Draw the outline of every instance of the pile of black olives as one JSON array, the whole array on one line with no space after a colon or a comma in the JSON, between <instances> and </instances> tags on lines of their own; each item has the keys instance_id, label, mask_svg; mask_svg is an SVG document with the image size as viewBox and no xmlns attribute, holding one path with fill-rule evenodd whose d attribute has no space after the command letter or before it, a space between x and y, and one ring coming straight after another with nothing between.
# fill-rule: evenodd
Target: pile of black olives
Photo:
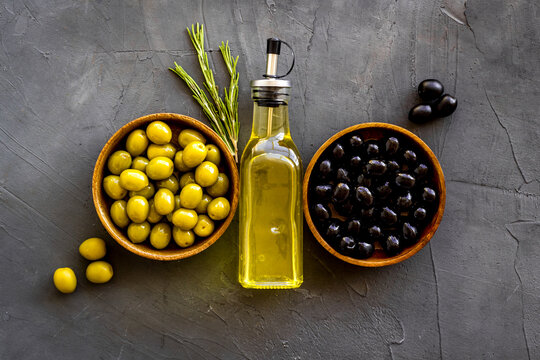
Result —
<instances>
[{"instance_id":1,"label":"pile of black olives","mask_svg":"<svg viewBox=\"0 0 540 360\"><path fill-rule=\"evenodd\" d=\"M339 139L326 149L315 166L311 176L309 192L310 215L323 238L334 248L342 254L360 259L368 258L373 255L377 242L388 256L394 256L403 249L416 243L426 225L430 222L438 207L438 195L432 182L433 177L431 168L424 153L415 145L397 135L383 138L379 140L363 139L358 132Z\"/></svg>"},{"instance_id":2,"label":"pile of black olives","mask_svg":"<svg viewBox=\"0 0 540 360\"><path fill-rule=\"evenodd\" d=\"M415 106L409 111L409 120L416 123L424 123L435 118L446 117L452 114L457 109L457 99L450 95L444 94L444 87L440 81L433 79L428 79L421 82L418 87L418 93L423 103Z\"/></svg>"}]
</instances>

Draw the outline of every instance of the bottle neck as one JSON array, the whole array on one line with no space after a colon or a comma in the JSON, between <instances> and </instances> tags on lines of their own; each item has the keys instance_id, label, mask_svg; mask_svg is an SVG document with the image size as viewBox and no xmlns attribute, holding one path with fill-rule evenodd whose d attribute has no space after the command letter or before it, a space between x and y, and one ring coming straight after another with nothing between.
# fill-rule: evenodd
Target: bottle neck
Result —
<instances>
[{"instance_id":1,"label":"bottle neck","mask_svg":"<svg viewBox=\"0 0 540 360\"><path fill-rule=\"evenodd\" d=\"M287 103L272 107L260 105L258 102L254 102L252 137L267 138L276 136L280 134L286 135L290 134L289 124L288 107Z\"/></svg>"}]
</instances>

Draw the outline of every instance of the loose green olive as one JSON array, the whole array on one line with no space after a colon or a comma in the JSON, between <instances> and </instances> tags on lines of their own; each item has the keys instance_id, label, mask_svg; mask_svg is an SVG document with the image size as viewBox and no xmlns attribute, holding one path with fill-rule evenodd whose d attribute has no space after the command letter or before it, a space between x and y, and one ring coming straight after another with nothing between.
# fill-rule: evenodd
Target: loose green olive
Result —
<instances>
[{"instance_id":1,"label":"loose green olive","mask_svg":"<svg viewBox=\"0 0 540 360\"><path fill-rule=\"evenodd\" d=\"M132 169L128 169L123 171L120 175L120 186L125 189L131 191L137 191L141 190L149 184L148 178L146 174L141 171Z\"/></svg>"},{"instance_id":2,"label":"loose green olive","mask_svg":"<svg viewBox=\"0 0 540 360\"><path fill-rule=\"evenodd\" d=\"M123 171L129 168L132 164L132 159L131 155L127 151L119 150L110 155L108 159L107 165L110 172L115 175L119 175Z\"/></svg>"},{"instance_id":3,"label":"loose green olive","mask_svg":"<svg viewBox=\"0 0 540 360\"><path fill-rule=\"evenodd\" d=\"M200 215L198 218L198 222L193 230L196 235L200 237L206 237L210 235L214 230L214 223L208 216L204 215Z\"/></svg>"},{"instance_id":4,"label":"loose green olive","mask_svg":"<svg viewBox=\"0 0 540 360\"><path fill-rule=\"evenodd\" d=\"M182 172L185 172L190 170L191 168L186 165L183 160L183 151L179 151L175 154L174 163L176 169Z\"/></svg>"},{"instance_id":5,"label":"loose green olive","mask_svg":"<svg viewBox=\"0 0 540 360\"><path fill-rule=\"evenodd\" d=\"M229 180L226 174L222 173L219 173L216 181L213 185L206 188L206 192L213 197L219 197L224 195L227 193L229 186Z\"/></svg>"},{"instance_id":6,"label":"loose green olive","mask_svg":"<svg viewBox=\"0 0 540 360\"><path fill-rule=\"evenodd\" d=\"M137 170L144 172L145 172L146 168L147 164L148 166L149 161L147 158L140 156L135 157L132 162L131 168Z\"/></svg>"},{"instance_id":7,"label":"loose green olive","mask_svg":"<svg viewBox=\"0 0 540 360\"><path fill-rule=\"evenodd\" d=\"M100 238L94 237L93 238L89 238L82 242L79 248L79 252L85 259L90 260L98 260L102 258L106 255L106 245L104 240Z\"/></svg>"},{"instance_id":8,"label":"loose green olive","mask_svg":"<svg viewBox=\"0 0 540 360\"><path fill-rule=\"evenodd\" d=\"M162 215L161 215L156 211L154 203L154 199L150 199L149 202L149 212L147 217L147 221L154 224L159 222L162 218Z\"/></svg>"},{"instance_id":9,"label":"loose green olive","mask_svg":"<svg viewBox=\"0 0 540 360\"><path fill-rule=\"evenodd\" d=\"M127 214L127 202L123 200L117 200L111 205L110 210L110 215L113 221L118 227L123 228L127 226L130 222L129 218Z\"/></svg>"},{"instance_id":10,"label":"loose green olive","mask_svg":"<svg viewBox=\"0 0 540 360\"><path fill-rule=\"evenodd\" d=\"M174 198L174 208L173 212L169 213L167 216L167 220L170 222L172 222L172 216L175 211L179 209L181 205L180 204L180 197L179 195L175 195Z\"/></svg>"},{"instance_id":11,"label":"loose green olive","mask_svg":"<svg viewBox=\"0 0 540 360\"><path fill-rule=\"evenodd\" d=\"M205 160L213 163L217 165L219 165L219 164L221 160L221 154L219 148L215 145L211 144L207 144L209 145L206 145L207 153Z\"/></svg>"},{"instance_id":12,"label":"loose green olive","mask_svg":"<svg viewBox=\"0 0 540 360\"><path fill-rule=\"evenodd\" d=\"M180 208L173 213L172 218L172 223L177 227L185 231L193 229L197 223L198 217L197 213L193 210L188 209Z\"/></svg>"},{"instance_id":13,"label":"loose green olive","mask_svg":"<svg viewBox=\"0 0 540 360\"><path fill-rule=\"evenodd\" d=\"M219 172L217 166L213 163L209 161L204 161L196 168L195 173L195 181L203 187L208 187L212 185L217 181Z\"/></svg>"},{"instance_id":14,"label":"loose green olive","mask_svg":"<svg viewBox=\"0 0 540 360\"><path fill-rule=\"evenodd\" d=\"M153 197L155 193L155 188L153 184L151 183L150 183L142 189L138 191L130 191L129 194L130 197L137 196L142 196L146 198L147 199L149 199Z\"/></svg>"},{"instance_id":15,"label":"loose green olive","mask_svg":"<svg viewBox=\"0 0 540 360\"><path fill-rule=\"evenodd\" d=\"M137 156L143 153L147 148L149 142L146 133L142 129L133 130L129 135L126 140L126 150L133 156Z\"/></svg>"},{"instance_id":16,"label":"loose green olive","mask_svg":"<svg viewBox=\"0 0 540 360\"><path fill-rule=\"evenodd\" d=\"M77 279L75 274L71 268L66 267L64 268L59 268L55 270L53 277L53 282L55 286L60 292L65 293L72 293L75 291L77 283Z\"/></svg>"},{"instance_id":17,"label":"loose green olive","mask_svg":"<svg viewBox=\"0 0 540 360\"><path fill-rule=\"evenodd\" d=\"M153 180L162 180L167 178L172 175L174 169L174 165L171 159L164 157L156 157L150 161L146 168L146 172L149 178Z\"/></svg>"},{"instance_id":18,"label":"loose green olive","mask_svg":"<svg viewBox=\"0 0 540 360\"><path fill-rule=\"evenodd\" d=\"M169 225L165 223L157 223L152 229L150 235L150 242L153 247L157 249L162 249L168 246L171 238L171 229Z\"/></svg>"},{"instance_id":19,"label":"loose green olive","mask_svg":"<svg viewBox=\"0 0 540 360\"><path fill-rule=\"evenodd\" d=\"M147 156L149 160L150 160L156 157L161 156L166 157L172 159L174 158L176 151L176 149L173 144L169 143L161 145L153 144L149 144L147 151Z\"/></svg>"},{"instance_id":20,"label":"loose green olive","mask_svg":"<svg viewBox=\"0 0 540 360\"><path fill-rule=\"evenodd\" d=\"M207 212L207 208L210 203L213 199L212 197L207 194L203 194L203 196L201 200L195 209L196 212L200 214L206 213Z\"/></svg>"},{"instance_id":21,"label":"loose green olive","mask_svg":"<svg viewBox=\"0 0 540 360\"><path fill-rule=\"evenodd\" d=\"M189 209L195 209L199 203L202 199L203 192L201 187L197 184L189 184L182 188L180 193L180 197L181 207Z\"/></svg>"},{"instance_id":22,"label":"loose green olive","mask_svg":"<svg viewBox=\"0 0 540 360\"><path fill-rule=\"evenodd\" d=\"M195 235L194 235L193 231L188 230L188 231L181 230L181 229L175 226L172 231L172 235L174 240L177 245L183 248L190 246L194 243L195 239Z\"/></svg>"},{"instance_id":23,"label":"loose green olive","mask_svg":"<svg viewBox=\"0 0 540 360\"><path fill-rule=\"evenodd\" d=\"M213 220L220 220L225 219L229 215L230 209L230 203L226 198L222 197L218 197L211 201L207 208L208 216Z\"/></svg>"},{"instance_id":24,"label":"loose green olive","mask_svg":"<svg viewBox=\"0 0 540 360\"><path fill-rule=\"evenodd\" d=\"M158 188L164 188L169 189L175 195L178 191L180 186L177 178L175 175L171 175L171 176L163 180L157 181L157 183L156 184Z\"/></svg>"},{"instance_id":25,"label":"loose green olive","mask_svg":"<svg viewBox=\"0 0 540 360\"><path fill-rule=\"evenodd\" d=\"M146 134L149 140L156 144L161 145L165 144L170 142L172 138L172 132L169 126L165 123L161 121L154 121L148 125L146 130Z\"/></svg>"},{"instance_id":26,"label":"loose green olive","mask_svg":"<svg viewBox=\"0 0 540 360\"><path fill-rule=\"evenodd\" d=\"M205 146L202 142L198 141L193 141L188 144L184 149L182 158L185 165L189 167L194 167L199 165L205 158L207 154L207 150Z\"/></svg>"},{"instance_id":27,"label":"loose green olive","mask_svg":"<svg viewBox=\"0 0 540 360\"><path fill-rule=\"evenodd\" d=\"M179 182L180 186L180 188L184 188L187 184L195 183L195 176L194 172L187 172L182 175Z\"/></svg>"},{"instance_id":28,"label":"loose green olive","mask_svg":"<svg viewBox=\"0 0 540 360\"><path fill-rule=\"evenodd\" d=\"M93 283L99 284L109 282L113 275L113 270L112 266L108 263L104 261L96 261L89 264L86 270L86 276L89 281Z\"/></svg>"},{"instance_id":29,"label":"loose green olive","mask_svg":"<svg viewBox=\"0 0 540 360\"><path fill-rule=\"evenodd\" d=\"M156 193L154 197L154 205L157 213L161 215L166 215L170 213L174 210L174 194L170 190L165 188L160 188Z\"/></svg>"},{"instance_id":30,"label":"loose green olive","mask_svg":"<svg viewBox=\"0 0 540 360\"><path fill-rule=\"evenodd\" d=\"M132 223L128 226L127 233L129 239L134 243L139 243L143 242L147 239L149 235L151 230L151 226L149 222L146 221L141 223Z\"/></svg>"},{"instance_id":31,"label":"loose green olive","mask_svg":"<svg viewBox=\"0 0 540 360\"><path fill-rule=\"evenodd\" d=\"M126 208L128 217L135 223L140 223L144 222L147 218L149 213L149 209L150 209L148 200L142 196L134 196L128 200Z\"/></svg>"},{"instance_id":32,"label":"loose green olive","mask_svg":"<svg viewBox=\"0 0 540 360\"><path fill-rule=\"evenodd\" d=\"M178 143L179 143L181 147L185 148L188 144L194 141L198 141L204 143L202 144L206 144L206 140L203 135L199 132L193 129L185 129L180 132L180 133L178 137Z\"/></svg>"},{"instance_id":33,"label":"loose green olive","mask_svg":"<svg viewBox=\"0 0 540 360\"><path fill-rule=\"evenodd\" d=\"M103 187L106 193L111 199L118 200L123 198L127 195L127 191L120 184L120 177L116 175L108 175L103 180Z\"/></svg>"}]
</instances>

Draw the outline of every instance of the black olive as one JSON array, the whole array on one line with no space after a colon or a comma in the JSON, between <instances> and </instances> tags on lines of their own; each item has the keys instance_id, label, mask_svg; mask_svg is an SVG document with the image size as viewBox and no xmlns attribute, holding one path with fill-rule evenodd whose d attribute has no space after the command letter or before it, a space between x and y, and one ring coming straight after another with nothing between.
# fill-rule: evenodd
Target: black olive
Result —
<instances>
[{"instance_id":1,"label":"black olive","mask_svg":"<svg viewBox=\"0 0 540 360\"><path fill-rule=\"evenodd\" d=\"M349 139L349 143L352 149L360 149L363 143L363 141L359 136L355 135Z\"/></svg>"},{"instance_id":2,"label":"black olive","mask_svg":"<svg viewBox=\"0 0 540 360\"><path fill-rule=\"evenodd\" d=\"M415 210L414 215L413 215L415 220L420 221L424 221L422 220L426 219L427 213L426 209L420 207Z\"/></svg>"},{"instance_id":3,"label":"black olive","mask_svg":"<svg viewBox=\"0 0 540 360\"><path fill-rule=\"evenodd\" d=\"M382 236L382 232L379 226L374 225L368 228L368 234L371 240L376 240Z\"/></svg>"},{"instance_id":4,"label":"black olive","mask_svg":"<svg viewBox=\"0 0 540 360\"><path fill-rule=\"evenodd\" d=\"M330 178L332 175L332 170L333 172L332 166L332 162L331 164L330 160L325 160L321 162L319 166L319 173L321 178L326 179Z\"/></svg>"},{"instance_id":5,"label":"black olive","mask_svg":"<svg viewBox=\"0 0 540 360\"><path fill-rule=\"evenodd\" d=\"M354 156L350 159L349 164L351 168L352 169L356 169L360 168L362 164L362 160L361 160L360 156Z\"/></svg>"},{"instance_id":6,"label":"black olive","mask_svg":"<svg viewBox=\"0 0 540 360\"><path fill-rule=\"evenodd\" d=\"M370 160L366 166L367 173L370 175L377 176L383 175L387 168L386 164L382 161L378 160Z\"/></svg>"},{"instance_id":7,"label":"black olive","mask_svg":"<svg viewBox=\"0 0 540 360\"><path fill-rule=\"evenodd\" d=\"M431 106L427 104L421 104L413 107L410 111L408 116L409 120L415 123L424 123L429 121L433 119L433 111Z\"/></svg>"},{"instance_id":8,"label":"black olive","mask_svg":"<svg viewBox=\"0 0 540 360\"><path fill-rule=\"evenodd\" d=\"M367 145L366 152L369 157L374 157L378 156L379 152L379 148L377 144L376 144L371 143Z\"/></svg>"},{"instance_id":9,"label":"black olive","mask_svg":"<svg viewBox=\"0 0 540 360\"><path fill-rule=\"evenodd\" d=\"M340 144L336 144L333 149L332 152L334 159L338 160L339 161L343 159L345 155L345 151L342 145Z\"/></svg>"},{"instance_id":10,"label":"black olive","mask_svg":"<svg viewBox=\"0 0 540 360\"><path fill-rule=\"evenodd\" d=\"M423 191L422 196L423 200L427 202L431 202L435 201L436 197L436 192L432 189L428 187L425 187Z\"/></svg>"},{"instance_id":11,"label":"black olive","mask_svg":"<svg viewBox=\"0 0 540 360\"><path fill-rule=\"evenodd\" d=\"M337 171L336 179L341 182L346 182L346 183L350 182L349 173L346 169L342 168L339 168Z\"/></svg>"},{"instance_id":12,"label":"black olive","mask_svg":"<svg viewBox=\"0 0 540 360\"><path fill-rule=\"evenodd\" d=\"M358 185L366 187L371 187L372 183L372 179L362 174L358 176L357 181Z\"/></svg>"},{"instance_id":13,"label":"black olive","mask_svg":"<svg viewBox=\"0 0 540 360\"><path fill-rule=\"evenodd\" d=\"M385 183L377 187L377 192L380 198L383 199L387 198L392 192L392 189L389 182L387 180Z\"/></svg>"},{"instance_id":14,"label":"black olive","mask_svg":"<svg viewBox=\"0 0 540 360\"><path fill-rule=\"evenodd\" d=\"M397 214L391 209L387 207L384 207L381 212L380 217L383 222L388 225L392 225L396 223L397 221Z\"/></svg>"},{"instance_id":15,"label":"black olive","mask_svg":"<svg viewBox=\"0 0 540 360\"><path fill-rule=\"evenodd\" d=\"M437 80L433 79L428 79L421 82L418 87L418 93L421 99L425 101L433 101L439 98L444 92L444 88L441 82Z\"/></svg>"},{"instance_id":16,"label":"black olive","mask_svg":"<svg viewBox=\"0 0 540 360\"><path fill-rule=\"evenodd\" d=\"M417 157L415 152L411 150L406 150L403 155L403 157L406 163L411 164L412 164L416 163Z\"/></svg>"},{"instance_id":17,"label":"black olive","mask_svg":"<svg viewBox=\"0 0 540 360\"><path fill-rule=\"evenodd\" d=\"M343 254L349 255L353 254L354 251L356 247L356 244L353 238L349 237L342 237L339 246L340 249Z\"/></svg>"},{"instance_id":18,"label":"black olive","mask_svg":"<svg viewBox=\"0 0 540 360\"><path fill-rule=\"evenodd\" d=\"M319 200L330 200L332 193L332 186L330 185L317 185L314 190L316 198Z\"/></svg>"},{"instance_id":19,"label":"black olive","mask_svg":"<svg viewBox=\"0 0 540 360\"><path fill-rule=\"evenodd\" d=\"M360 211L362 219L369 220L373 218L374 214L374 208L369 208L367 209L361 209L361 211Z\"/></svg>"},{"instance_id":20,"label":"black olive","mask_svg":"<svg viewBox=\"0 0 540 360\"><path fill-rule=\"evenodd\" d=\"M429 169L428 168L425 164L419 164L414 171L414 175L415 174L417 179L420 179L427 175Z\"/></svg>"},{"instance_id":21,"label":"black olive","mask_svg":"<svg viewBox=\"0 0 540 360\"><path fill-rule=\"evenodd\" d=\"M322 204L316 204L313 209L314 214L317 219L322 220L326 220L330 218L330 212L328 208Z\"/></svg>"},{"instance_id":22,"label":"black olive","mask_svg":"<svg viewBox=\"0 0 540 360\"><path fill-rule=\"evenodd\" d=\"M398 237L394 235L389 235L381 244L388 256L393 256L397 254L399 252L400 248L400 241Z\"/></svg>"},{"instance_id":23,"label":"black olive","mask_svg":"<svg viewBox=\"0 0 540 360\"><path fill-rule=\"evenodd\" d=\"M356 189L356 199L364 205L369 206L373 205L373 196L368 188L363 186L358 186Z\"/></svg>"},{"instance_id":24,"label":"black olive","mask_svg":"<svg viewBox=\"0 0 540 360\"><path fill-rule=\"evenodd\" d=\"M348 185L344 183L339 183L335 186L333 194L333 198L332 200L336 202L340 202L344 201L349 197L350 189Z\"/></svg>"},{"instance_id":25,"label":"black olive","mask_svg":"<svg viewBox=\"0 0 540 360\"><path fill-rule=\"evenodd\" d=\"M374 249L374 248L372 244L364 242L359 242L357 245L357 258L362 259L368 258L373 255Z\"/></svg>"},{"instance_id":26,"label":"black olive","mask_svg":"<svg viewBox=\"0 0 540 360\"><path fill-rule=\"evenodd\" d=\"M400 166L399 165L396 161L388 161L387 164L387 172L389 173L393 173L399 170Z\"/></svg>"},{"instance_id":27,"label":"black olive","mask_svg":"<svg viewBox=\"0 0 540 360\"><path fill-rule=\"evenodd\" d=\"M408 191L406 194L398 197L396 203L398 207L402 209L406 209L410 207L412 204L412 197L410 193Z\"/></svg>"},{"instance_id":28,"label":"black olive","mask_svg":"<svg viewBox=\"0 0 540 360\"><path fill-rule=\"evenodd\" d=\"M434 112L436 116L441 117L445 117L450 115L456 110L457 106L457 99L450 95L446 94L441 97L441 98L437 103L435 106Z\"/></svg>"},{"instance_id":29,"label":"black olive","mask_svg":"<svg viewBox=\"0 0 540 360\"><path fill-rule=\"evenodd\" d=\"M342 230L342 225L341 221L337 220L335 220L331 222L328 226L325 234L328 239L333 240L337 239L339 237Z\"/></svg>"},{"instance_id":30,"label":"black olive","mask_svg":"<svg viewBox=\"0 0 540 360\"><path fill-rule=\"evenodd\" d=\"M417 228L408 223L404 223L403 226L402 231L403 235L403 239L410 243L412 243L417 237Z\"/></svg>"},{"instance_id":31,"label":"black olive","mask_svg":"<svg viewBox=\"0 0 540 360\"><path fill-rule=\"evenodd\" d=\"M399 173L396 178L395 181L396 185L403 188L408 189L412 188L414 186L415 182L415 178L412 176L408 174L403 173Z\"/></svg>"},{"instance_id":32,"label":"black olive","mask_svg":"<svg viewBox=\"0 0 540 360\"><path fill-rule=\"evenodd\" d=\"M346 201L341 203L336 204L335 208L339 215L346 217L350 216L355 212L355 208L353 203L349 200Z\"/></svg>"},{"instance_id":33,"label":"black olive","mask_svg":"<svg viewBox=\"0 0 540 360\"><path fill-rule=\"evenodd\" d=\"M361 221L357 219L352 219L348 221L347 226L347 233L350 235L356 236L360 234L361 228Z\"/></svg>"},{"instance_id":34,"label":"black olive","mask_svg":"<svg viewBox=\"0 0 540 360\"><path fill-rule=\"evenodd\" d=\"M391 156L392 155L393 155L398 151L399 147L399 143L398 139L394 137L390 137L386 142L386 154Z\"/></svg>"}]
</instances>

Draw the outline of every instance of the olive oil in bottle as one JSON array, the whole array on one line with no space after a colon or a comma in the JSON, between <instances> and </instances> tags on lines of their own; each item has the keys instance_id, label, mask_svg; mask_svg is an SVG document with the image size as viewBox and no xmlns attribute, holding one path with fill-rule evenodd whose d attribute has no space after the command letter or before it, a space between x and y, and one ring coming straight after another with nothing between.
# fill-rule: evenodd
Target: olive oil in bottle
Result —
<instances>
[{"instance_id":1,"label":"olive oil in bottle","mask_svg":"<svg viewBox=\"0 0 540 360\"><path fill-rule=\"evenodd\" d=\"M252 97L254 101L253 125L251 137L243 152L240 164L240 185L239 276L239 281L245 288L295 288L300 286L303 280L302 249L302 234L303 226L301 181L302 183L302 166L299 153L291 137L289 128L288 107L290 81L277 78L277 61L281 43L287 44L278 39L270 38L267 44L267 72L264 79L251 81Z\"/></svg>"}]
</instances>

